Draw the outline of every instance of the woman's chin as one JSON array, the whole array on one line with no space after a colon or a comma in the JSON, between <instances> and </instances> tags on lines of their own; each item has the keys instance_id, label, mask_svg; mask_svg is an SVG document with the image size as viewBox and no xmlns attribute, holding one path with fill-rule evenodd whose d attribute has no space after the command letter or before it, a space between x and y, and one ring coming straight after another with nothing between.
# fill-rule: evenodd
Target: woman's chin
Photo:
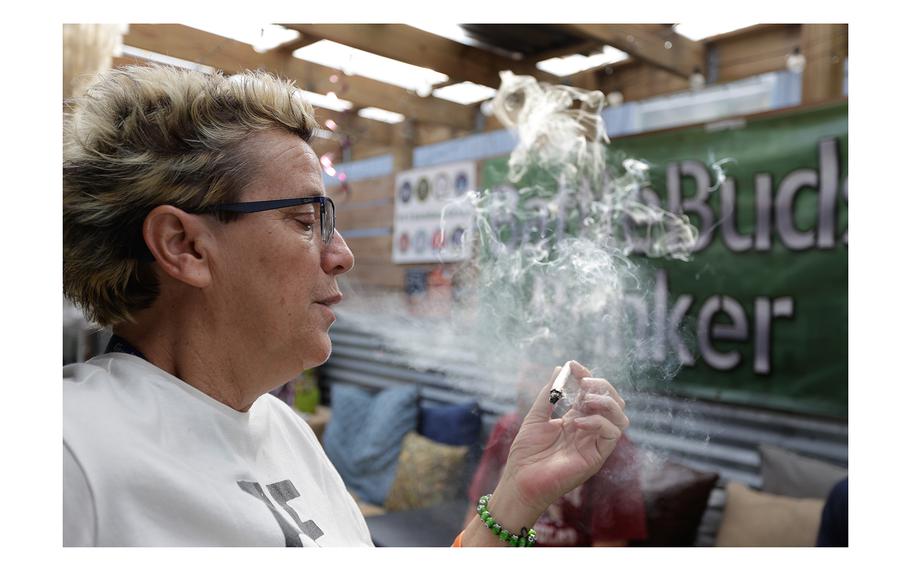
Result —
<instances>
[{"instance_id":1,"label":"woman's chin","mask_svg":"<svg viewBox=\"0 0 910 568\"><path fill-rule=\"evenodd\" d=\"M331 340L327 332L324 337L319 340L317 344L313 345L313 358L317 361L314 366L319 366L326 362L330 358L332 347Z\"/></svg>"}]
</instances>

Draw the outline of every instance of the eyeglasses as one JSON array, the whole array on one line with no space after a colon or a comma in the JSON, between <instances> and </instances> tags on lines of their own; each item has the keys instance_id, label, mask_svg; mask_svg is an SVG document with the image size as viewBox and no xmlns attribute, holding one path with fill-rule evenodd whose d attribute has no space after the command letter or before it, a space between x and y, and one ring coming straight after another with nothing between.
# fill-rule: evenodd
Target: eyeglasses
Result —
<instances>
[{"instance_id":1,"label":"eyeglasses","mask_svg":"<svg viewBox=\"0 0 910 568\"><path fill-rule=\"evenodd\" d=\"M194 210L188 212L196 214L205 213L227 212L243 214L254 213L282 208L300 206L315 203L320 204L320 222L323 244L328 245L333 237L335 228L335 207L333 202L330 198L323 196L311 196L313 197L294 198L236 203L218 204Z\"/></svg>"}]
</instances>

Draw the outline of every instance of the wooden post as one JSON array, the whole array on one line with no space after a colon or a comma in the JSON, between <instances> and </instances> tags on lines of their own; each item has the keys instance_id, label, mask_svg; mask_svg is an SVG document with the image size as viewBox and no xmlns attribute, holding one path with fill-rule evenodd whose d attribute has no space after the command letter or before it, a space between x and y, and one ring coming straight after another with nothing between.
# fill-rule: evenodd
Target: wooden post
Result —
<instances>
[{"instance_id":1,"label":"wooden post","mask_svg":"<svg viewBox=\"0 0 910 568\"><path fill-rule=\"evenodd\" d=\"M806 66L803 73L802 92L802 104L812 104L842 97L844 60L847 54L847 24L803 24L801 34L800 49L806 60Z\"/></svg>"},{"instance_id":2,"label":"wooden post","mask_svg":"<svg viewBox=\"0 0 910 568\"><path fill-rule=\"evenodd\" d=\"M407 119L395 126L392 132L392 149L394 174L411 169L413 164L413 154L415 143L417 127L416 123L411 119Z\"/></svg>"}]
</instances>

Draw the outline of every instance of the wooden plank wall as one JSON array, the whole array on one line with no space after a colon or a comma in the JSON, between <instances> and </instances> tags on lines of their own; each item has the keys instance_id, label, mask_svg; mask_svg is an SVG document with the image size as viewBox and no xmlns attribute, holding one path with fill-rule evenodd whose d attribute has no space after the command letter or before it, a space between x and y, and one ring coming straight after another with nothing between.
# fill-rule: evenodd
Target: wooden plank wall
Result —
<instances>
[{"instance_id":1,"label":"wooden plank wall","mask_svg":"<svg viewBox=\"0 0 910 568\"><path fill-rule=\"evenodd\" d=\"M359 288L379 288L400 291L405 289L406 274L409 269L429 270L445 264L436 262L424 263L395 264L392 260L395 183L395 173L387 176L355 181L348 184L350 190L344 193L339 185L326 186L327 193L336 203L336 226L355 256L355 268L344 277L351 284ZM363 229L385 230L386 234L369 236L355 236ZM482 161L476 161L477 179L480 180Z\"/></svg>"},{"instance_id":2,"label":"wooden plank wall","mask_svg":"<svg viewBox=\"0 0 910 568\"><path fill-rule=\"evenodd\" d=\"M394 175L356 181L348 184L350 191L342 192L339 185L327 187L327 193L336 203L336 226L355 256L355 268L343 277L351 284L358 287L404 290L406 270L410 268L433 268L436 264L417 264L397 265L392 262L392 235L394 216ZM371 236L356 236L358 232L366 229L385 230L386 234Z\"/></svg>"},{"instance_id":3,"label":"wooden plank wall","mask_svg":"<svg viewBox=\"0 0 910 568\"><path fill-rule=\"evenodd\" d=\"M717 82L721 83L734 81L761 74L785 69L787 56L801 44L802 25L785 24L757 26L737 34L725 34L707 44L708 49L714 51L717 56Z\"/></svg>"}]
</instances>

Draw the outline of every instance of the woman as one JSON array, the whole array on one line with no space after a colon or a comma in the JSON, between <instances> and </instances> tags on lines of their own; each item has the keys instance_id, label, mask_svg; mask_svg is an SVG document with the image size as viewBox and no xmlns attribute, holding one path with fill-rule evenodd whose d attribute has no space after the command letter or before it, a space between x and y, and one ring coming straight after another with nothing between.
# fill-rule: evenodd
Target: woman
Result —
<instances>
[{"instance_id":1,"label":"woman","mask_svg":"<svg viewBox=\"0 0 910 568\"><path fill-rule=\"evenodd\" d=\"M329 357L332 307L343 299L336 279L354 266L352 253L334 226L334 204L325 195L318 159L308 143L317 125L311 108L291 84L259 71L228 77L156 66L109 71L72 106L66 121L64 156L64 293L96 323L113 328L114 336L106 354L64 369L64 543L68 545L217 545L318 546L371 544L365 522L308 426L268 392L304 370L321 364ZM551 502L597 472L628 424L621 399L610 384L573 362L573 373L584 378L585 402L561 419L551 420L547 384L528 413L487 509L501 526L516 534L533 523ZM466 546L505 545L478 516L454 542Z\"/></svg>"}]
</instances>

